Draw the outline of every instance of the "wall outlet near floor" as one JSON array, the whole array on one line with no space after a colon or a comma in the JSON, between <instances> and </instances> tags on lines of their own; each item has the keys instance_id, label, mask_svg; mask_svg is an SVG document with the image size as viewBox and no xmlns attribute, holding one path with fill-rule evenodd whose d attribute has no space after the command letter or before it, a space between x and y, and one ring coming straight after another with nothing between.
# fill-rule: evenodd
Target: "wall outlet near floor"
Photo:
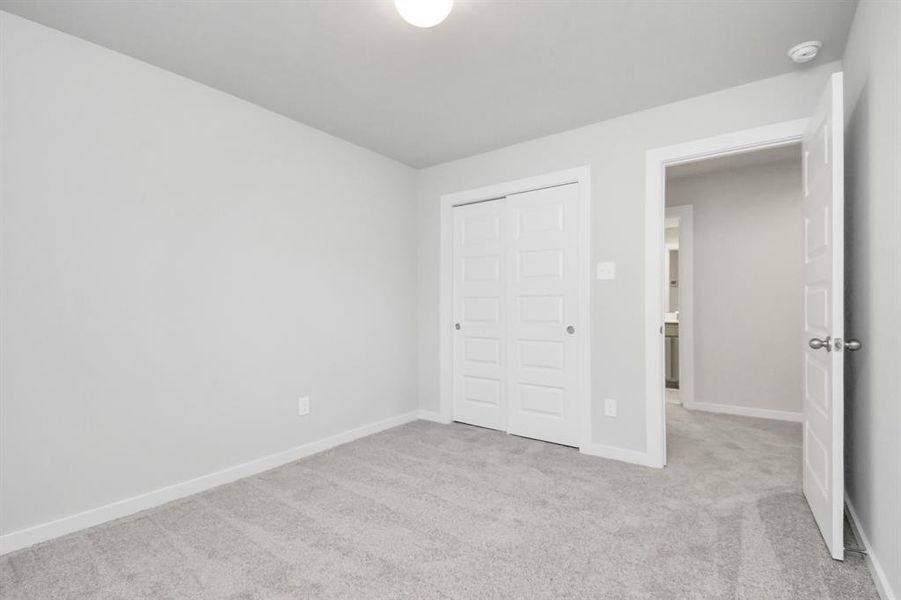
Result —
<instances>
[{"instance_id":1,"label":"wall outlet near floor","mask_svg":"<svg viewBox=\"0 0 901 600\"><path fill-rule=\"evenodd\" d=\"M617 404L615 399L605 399L604 404L604 412L605 416L610 417L617 417Z\"/></svg>"},{"instance_id":2,"label":"wall outlet near floor","mask_svg":"<svg viewBox=\"0 0 901 600\"><path fill-rule=\"evenodd\" d=\"M309 414L310 410L310 400L309 396L304 396L299 398L298 403L298 415L303 416Z\"/></svg>"}]
</instances>

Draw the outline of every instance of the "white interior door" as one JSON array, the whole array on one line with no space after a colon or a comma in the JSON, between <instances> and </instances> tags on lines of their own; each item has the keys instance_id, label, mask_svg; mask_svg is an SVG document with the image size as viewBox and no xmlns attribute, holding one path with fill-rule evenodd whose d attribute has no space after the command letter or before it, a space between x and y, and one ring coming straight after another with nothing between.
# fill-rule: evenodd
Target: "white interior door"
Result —
<instances>
[{"instance_id":1,"label":"white interior door","mask_svg":"<svg viewBox=\"0 0 901 600\"><path fill-rule=\"evenodd\" d=\"M506 210L507 220L507 295L508 334L507 347L508 431L514 434L574 446L579 445L582 417L579 404L579 355L578 336L589 334L578 329L578 184L570 184L508 196Z\"/></svg>"},{"instance_id":2,"label":"white interior door","mask_svg":"<svg viewBox=\"0 0 901 600\"><path fill-rule=\"evenodd\" d=\"M505 360L506 322L505 221L504 217L505 201L503 199L454 207L453 272L453 309L455 319L453 345L453 419L465 423L502 430L506 430L506 385Z\"/></svg>"},{"instance_id":3,"label":"white interior door","mask_svg":"<svg viewBox=\"0 0 901 600\"><path fill-rule=\"evenodd\" d=\"M843 500L844 492L843 415L844 320L843 307L843 150L842 73L833 75L820 101L803 140L804 178L803 186L805 227L805 269L804 302L805 306L803 436L803 491L828 548L835 559L843 560Z\"/></svg>"}]
</instances>

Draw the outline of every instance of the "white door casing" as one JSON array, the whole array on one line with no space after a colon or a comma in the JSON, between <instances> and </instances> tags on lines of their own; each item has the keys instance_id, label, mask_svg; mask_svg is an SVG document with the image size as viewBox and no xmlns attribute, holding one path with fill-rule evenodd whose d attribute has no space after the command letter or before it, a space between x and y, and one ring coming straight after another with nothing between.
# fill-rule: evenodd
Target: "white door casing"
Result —
<instances>
[{"instance_id":1,"label":"white door casing","mask_svg":"<svg viewBox=\"0 0 901 600\"><path fill-rule=\"evenodd\" d=\"M453 311L455 318L453 348L453 418L462 422L502 430L506 428L506 266L506 250L505 201L502 199L454 207Z\"/></svg>"},{"instance_id":2,"label":"white door casing","mask_svg":"<svg viewBox=\"0 0 901 600\"><path fill-rule=\"evenodd\" d=\"M804 274L804 372L803 425L803 491L828 548L835 559L843 559L843 530L844 462L843 439L844 416L843 389L844 353L843 212L843 138L842 73L834 73L803 136L803 148ZM811 347L809 341L822 340L818 349Z\"/></svg>"},{"instance_id":3,"label":"white door casing","mask_svg":"<svg viewBox=\"0 0 901 600\"><path fill-rule=\"evenodd\" d=\"M501 430L527 437L576 446L581 444L586 419L581 388L582 351L579 338L589 333L581 330L579 275L580 243L579 184L573 183L512 194L504 198L453 207L453 398L452 419L467 423Z\"/></svg>"},{"instance_id":4,"label":"white door casing","mask_svg":"<svg viewBox=\"0 0 901 600\"><path fill-rule=\"evenodd\" d=\"M580 439L579 390L579 350L576 336L589 334L578 329L578 184L569 184L509 196L506 204L508 261L507 266L508 363L507 376L509 406L508 429L510 433L567 445L578 445Z\"/></svg>"},{"instance_id":5,"label":"white door casing","mask_svg":"<svg viewBox=\"0 0 901 600\"><path fill-rule=\"evenodd\" d=\"M782 146L800 142L809 122L808 118L759 127L649 150L646 156L645 239L645 340L646 436L647 444L645 452L636 456L633 462L659 468L667 465L666 440L663 315L665 282L663 268L664 238L665 184L667 167L722 156Z\"/></svg>"}]
</instances>

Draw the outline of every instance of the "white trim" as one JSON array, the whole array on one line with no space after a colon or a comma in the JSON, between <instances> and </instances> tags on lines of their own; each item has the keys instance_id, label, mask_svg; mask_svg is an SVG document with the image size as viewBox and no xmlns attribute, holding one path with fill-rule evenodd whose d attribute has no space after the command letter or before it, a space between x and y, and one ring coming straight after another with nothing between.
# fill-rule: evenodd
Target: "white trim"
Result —
<instances>
[{"instance_id":1,"label":"white trim","mask_svg":"<svg viewBox=\"0 0 901 600\"><path fill-rule=\"evenodd\" d=\"M666 463L666 433L665 416L664 347L662 334L664 281L663 276L663 239L665 196L665 167L697 161L716 156L734 154L800 142L807 124L807 119L800 119L650 150L646 154L645 247L645 376L646 400L646 451L652 466L663 467Z\"/></svg>"},{"instance_id":2,"label":"white trim","mask_svg":"<svg viewBox=\"0 0 901 600\"><path fill-rule=\"evenodd\" d=\"M693 205L665 207L666 218L674 218L678 220L679 234L679 256L678 260L679 278L679 398L682 404L689 404L693 402L695 373L694 364L694 254Z\"/></svg>"},{"instance_id":3,"label":"white trim","mask_svg":"<svg viewBox=\"0 0 901 600\"><path fill-rule=\"evenodd\" d=\"M685 409L725 414L794 422L803 422L803 413L786 411L720 404L701 402L682 402Z\"/></svg>"},{"instance_id":4,"label":"white trim","mask_svg":"<svg viewBox=\"0 0 901 600\"><path fill-rule=\"evenodd\" d=\"M898 597L892 589L887 576L878 558L875 554L867 536L861 527L857 513L846 492L844 497L846 512L848 515L852 531L867 553L865 558L873 580L881 599L884 600L898 600Z\"/></svg>"},{"instance_id":5,"label":"white trim","mask_svg":"<svg viewBox=\"0 0 901 600\"><path fill-rule=\"evenodd\" d=\"M419 420L423 420L430 421L443 424L447 424L451 423L451 420L446 418L439 412L421 409L418 412L418 416Z\"/></svg>"},{"instance_id":6,"label":"white trim","mask_svg":"<svg viewBox=\"0 0 901 600\"><path fill-rule=\"evenodd\" d=\"M453 339L451 335L453 320L452 294L453 288L453 207L483 201L497 199L513 194L573 183L579 184L580 225L579 230L579 316L578 329L586 334L579 337L581 358L580 395L584 425L580 446L589 445L591 438L591 386L590 377L591 365L590 286L591 282L590 221L591 187L589 165L441 196L440 212L439 312L439 369L441 422L452 421L453 351Z\"/></svg>"},{"instance_id":7,"label":"white trim","mask_svg":"<svg viewBox=\"0 0 901 600\"><path fill-rule=\"evenodd\" d=\"M419 416L418 410L378 421L287 450L226 468L219 471L118 501L42 524L0 535L0 555L126 516L241 479L388 429L417 420Z\"/></svg>"},{"instance_id":8,"label":"white trim","mask_svg":"<svg viewBox=\"0 0 901 600\"><path fill-rule=\"evenodd\" d=\"M579 448L580 453L591 456L615 460L648 467L653 467L654 465L650 463L648 455L643 452L598 444L589 444Z\"/></svg>"}]
</instances>

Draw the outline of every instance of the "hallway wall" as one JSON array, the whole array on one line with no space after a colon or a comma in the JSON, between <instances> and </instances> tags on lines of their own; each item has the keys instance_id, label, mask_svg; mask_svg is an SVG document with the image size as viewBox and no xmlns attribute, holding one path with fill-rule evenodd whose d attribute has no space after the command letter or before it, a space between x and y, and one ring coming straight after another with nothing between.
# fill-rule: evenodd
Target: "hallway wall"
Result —
<instances>
[{"instance_id":1,"label":"hallway wall","mask_svg":"<svg viewBox=\"0 0 901 600\"><path fill-rule=\"evenodd\" d=\"M799 146L796 159L736 168L666 180L666 206L692 205L694 240L694 405L715 410L744 410L749 414L799 421L802 408L803 252L804 225L801 201L801 163Z\"/></svg>"}]
</instances>

